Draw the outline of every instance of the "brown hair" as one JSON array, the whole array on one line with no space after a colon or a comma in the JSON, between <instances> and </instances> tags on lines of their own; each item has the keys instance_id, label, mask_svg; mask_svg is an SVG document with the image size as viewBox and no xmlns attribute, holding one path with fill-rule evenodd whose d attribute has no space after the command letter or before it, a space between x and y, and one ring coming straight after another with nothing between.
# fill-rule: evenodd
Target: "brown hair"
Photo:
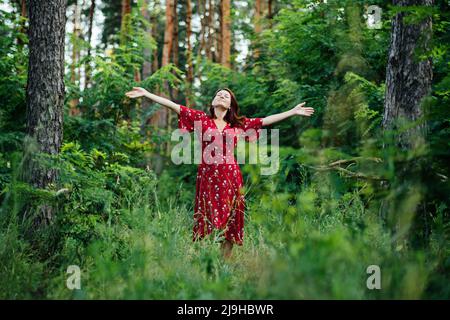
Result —
<instances>
[{"instance_id":1,"label":"brown hair","mask_svg":"<svg viewBox=\"0 0 450 320\"><path fill-rule=\"evenodd\" d=\"M215 97L219 91L224 90L228 91L230 94L231 98L230 109L228 109L224 118L230 125L232 127L234 127L243 126L245 117L239 115L239 107L237 101L233 92L228 88L224 88L217 90L213 97ZM215 119L214 107L213 107L211 103L209 109L211 119Z\"/></svg>"}]
</instances>

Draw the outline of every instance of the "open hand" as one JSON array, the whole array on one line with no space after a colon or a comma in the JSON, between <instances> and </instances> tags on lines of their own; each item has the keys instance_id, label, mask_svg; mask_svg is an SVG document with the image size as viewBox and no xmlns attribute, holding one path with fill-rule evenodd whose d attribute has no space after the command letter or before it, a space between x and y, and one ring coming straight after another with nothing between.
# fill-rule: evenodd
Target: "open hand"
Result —
<instances>
[{"instance_id":1,"label":"open hand","mask_svg":"<svg viewBox=\"0 0 450 320\"><path fill-rule=\"evenodd\" d=\"M127 97L132 98L136 98L144 96L149 92L145 89L140 87L133 87L133 90L130 91L125 94Z\"/></svg>"},{"instance_id":2,"label":"open hand","mask_svg":"<svg viewBox=\"0 0 450 320\"><path fill-rule=\"evenodd\" d=\"M292 109L295 115L309 116L307 117L311 116L314 112L314 109L311 107L305 107L303 106L307 103L305 102L303 102L299 104Z\"/></svg>"}]
</instances>

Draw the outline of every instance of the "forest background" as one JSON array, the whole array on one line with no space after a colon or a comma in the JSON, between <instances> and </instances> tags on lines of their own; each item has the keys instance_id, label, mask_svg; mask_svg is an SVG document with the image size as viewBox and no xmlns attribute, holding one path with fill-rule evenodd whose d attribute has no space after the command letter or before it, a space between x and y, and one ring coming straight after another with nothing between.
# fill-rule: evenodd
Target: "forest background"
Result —
<instances>
[{"instance_id":1,"label":"forest background","mask_svg":"<svg viewBox=\"0 0 450 320\"><path fill-rule=\"evenodd\" d=\"M363 1L261 0L185 0L112 0L26 1L0 0L0 287L0 297L6 299L443 299L450 297L449 270L449 196L450 2L442 0ZM303 101L317 110L313 118L291 118L271 127L280 129L280 170L272 176L260 175L259 165L242 164L247 202L244 246L235 249L232 261L223 261L217 241L220 233L194 244L191 240L196 165L175 165L170 161L171 133L177 126L177 115L147 100L129 100L124 94L136 85L181 104L206 112L216 90L227 86L235 92L243 115L259 118L288 110ZM67 286L67 268L73 264L81 269L81 289L71 290ZM370 290L367 286L368 266L380 266L381 289ZM43 38L29 30L43 30L54 28Z\"/></svg>"}]
</instances>

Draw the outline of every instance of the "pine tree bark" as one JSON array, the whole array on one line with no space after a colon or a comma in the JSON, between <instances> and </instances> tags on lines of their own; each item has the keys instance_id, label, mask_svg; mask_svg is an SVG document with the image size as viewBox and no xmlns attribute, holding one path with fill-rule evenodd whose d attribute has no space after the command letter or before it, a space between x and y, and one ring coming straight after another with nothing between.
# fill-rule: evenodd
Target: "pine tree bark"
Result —
<instances>
[{"instance_id":1,"label":"pine tree bark","mask_svg":"<svg viewBox=\"0 0 450 320\"><path fill-rule=\"evenodd\" d=\"M145 46L143 50L143 56L144 60L142 70L142 78L145 79L151 75L151 63L152 55L151 50L149 47ZM141 13L143 17L147 22L151 24L151 19L148 6L148 0L143 0L143 3L141 9ZM153 36L152 33L151 25L146 28L146 33L151 37ZM144 101L148 101L144 99L143 101L143 105L144 105Z\"/></svg>"},{"instance_id":2,"label":"pine tree bark","mask_svg":"<svg viewBox=\"0 0 450 320\"><path fill-rule=\"evenodd\" d=\"M152 55L151 48L145 46L143 50L143 56L144 60L142 70L142 78L145 79L151 75L152 71L152 61L151 63ZM143 17L147 22L152 23L148 4L148 0L144 0L141 9L141 13ZM144 113L149 109L150 103L149 99L142 99L141 106ZM147 27L146 32L150 37L153 37L152 31L152 27L151 25ZM147 121L144 121L144 125L145 123Z\"/></svg>"},{"instance_id":3,"label":"pine tree bark","mask_svg":"<svg viewBox=\"0 0 450 320\"><path fill-rule=\"evenodd\" d=\"M79 51L80 51L79 47L80 27L80 8L77 0L75 0L74 8L73 23L73 31L72 54L72 59L70 67L71 82L74 84L78 82L78 86L79 84L80 77L79 79L79 67L76 71L76 65L80 55ZM77 115L81 112L77 107L79 103L79 98L72 98L69 103L70 108L68 113L73 116Z\"/></svg>"},{"instance_id":4,"label":"pine tree bark","mask_svg":"<svg viewBox=\"0 0 450 320\"><path fill-rule=\"evenodd\" d=\"M423 99L428 95L431 89L432 75L432 62L430 57L421 61L417 58L416 54L422 50L428 50L432 33L432 22L431 17L426 18L418 24L413 24L407 25L404 20L405 16L405 12L397 14L392 21L391 37L386 75L386 84L385 103L383 119L383 124L384 129L396 129L401 121L414 121L421 117L423 113L422 106ZM408 149L414 146L424 134L426 129L425 124L420 124L402 133L397 135L397 141L400 147L404 149ZM427 6L431 6L434 0L394 0L393 4L399 6L410 6L414 5Z\"/></svg>"},{"instance_id":5,"label":"pine tree bark","mask_svg":"<svg viewBox=\"0 0 450 320\"><path fill-rule=\"evenodd\" d=\"M186 99L186 105L189 107L191 104L192 87L194 78L193 71L193 62L192 47L191 40L192 28L191 24L192 18L192 11L191 0L186 0L186 37L187 49L186 53L187 63L187 74L186 79L187 83L185 95Z\"/></svg>"},{"instance_id":6,"label":"pine tree bark","mask_svg":"<svg viewBox=\"0 0 450 320\"><path fill-rule=\"evenodd\" d=\"M151 17L152 29L151 34L152 32L152 38L156 40L157 38L158 32L157 28L158 24L157 14L152 14ZM156 47L153 51L152 70L152 72L156 72L159 68L159 64L158 51ZM155 0L154 3L155 11L160 4L158 0Z\"/></svg>"},{"instance_id":7,"label":"pine tree bark","mask_svg":"<svg viewBox=\"0 0 450 320\"><path fill-rule=\"evenodd\" d=\"M231 27L230 4L230 0L221 0L221 28L222 26L221 34L222 38L221 53L221 64L229 68L231 67L230 63L231 41Z\"/></svg>"},{"instance_id":8,"label":"pine tree bark","mask_svg":"<svg viewBox=\"0 0 450 320\"><path fill-rule=\"evenodd\" d=\"M255 0L254 19L254 24L255 38L257 39L262 29L261 23L261 19L262 7L261 0ZM259 57L260 53L258 41L256 40L253 43L253 56L255 59Z\"/></svg>"},{"instance_id":9,"label":"pine tree bark","mask_svg":"<svg viewBox=\"0 0 450 320\"><path fill-rule=\"evenodd\" d=\"M199 14L201 18L200 42L200 44L198 48L197 55L200 56L206 53L206 32L207 27L206 4L206 0L199 0L198 3L198 8Z\"/></svg>"},{"instance_id":10,"label":"pine tree bark","mask_svg":"<svg viewBox=\"0 0 450 320\"><path fill-rule=\"evenodd\" d=\"M173 65L179 68L179 28L178 23L177 4L177 0L174 0L172 15L173 27L172 46L173 44L172 51L171 55L172 57L172 61ZM178 101L179 94L179 90L175 87L175 88L170 87L167 85L165 89L169 91L170 99L173 101ZM176 117L173 112L167 112L167 128L170 130L172 127L173 122ZM166 143L166 153L169 154L171 145L170 143ZM175 74L175 70L173 73Z\"/></svg>"},{"instance_id":11,"label":"pine tree bark","mask_svg":"<svg viewBox=\"0 0 450 320\"><path fill-rule=\"evenodd\" d=\"M223 42L222 33L223 28L222 11L222 0L219 0L220 2L218 6L218 19L213 18L214 24L214 32L215 30L214 37L214 62L221 63L222 53L222 40ZM215 23L215 20L218 20L218 23Z\"/></svg>"},{"instance_id":12,"label":"pine tree bark","mask_svg":"<svg viewBox=\"0 0 450 320\"><path fill-rule=\"evenodd\" d=\"M20 33L26 34L27 30L26 29L25 20L27 17L27 9L26 2L25 0L21 0L20 4L21 18L20 25L19 29ZM24 45L24 44L23 40L19 37L17 39L17 43L19 47L23 47Z\"/></svg>"},{"instance_id":13,"label":"pine tree bark","mask_svg":"<svg viewBox=\"0 0 450 320\"><path fill-rule=\"evenodd\" d=\"M27 123L27 133L36 143L37 151L53 155L60 153L63 136L63 109L65 93L64 76L64 47L66 16L66 0L54 0L50 1L34 0L28 0L29 16L29 58L28 77L26 89L26 99L27 109L26 113ZM34 186L38 188L45 188L57 181L57 170L44 167L32 158L28 164L29 174L26 178ZM54 210L48 206L42 206L41 211L41 221L52 221Z\"/></svg>"},{"instance_id":14,"label":"pine tree bark","mask_svg":"<svg viewBox=\"0 0 450 320\"><path fill-rule=\"evenodd\" d=\"M131 27L131 0L122 0L121 22L120 39L120 44L124 46L128 46L130 29ZM134 75L134 81L136 82L140 82L141 80L141 71L137 67L133 69Z\"/></svg>"},{"instance_id":15,"label":"pine tree bark","mask_svg":"<svg viewBox=\"0 0 450 320\"><path fill-rule=\"evenodd\" d=\"M394 130L396 147L403 153L425 144L426 123L411 124L423 116L423 106L424 98L430 94L433 74L432 69L432 62L428 52L432 33L432 20L430 16L412 24L406 21L408 11L398 13L392 18L391 35L386 76L385 104L382 125L384 130ZM399 196L384 198L381 203L379 213L382 218L387 220L395 234L393 246L403 243L408 234L408 230L415 224L414 220L423 218L426 222L428 214L423 210L426 206L424 198L417 202L404 194L400 196L397 192L393 192ZM397 190L405 187L415 193L414 197L422 197L421 191L423 187L422 176L430 166L423 156L409 161L395 162L395 178L388 182L382 182L381 186L386 189L390 187ZM393 0L393 5L401 7L410 6L433 6L433 0ZM403 203L408 199L408 207L405 211ZM428 56L424 59L417 57L420 55Z\"/></svg>"},{"instance_id":16,"label":"pine tree bark","mask_svg":"<svg viewBox=\"0 0 450 320\"><path fill-rule=\"evenodd\" d=\"M178 23L177 4L177 0L174 0L173 17L172 16L173 26L173 38L172 42L173 46L172 51L172 60L173 64L177 67L179 67L179 30ZM177 88L170 88L170 91L171 99L176 101L178 98L179 93ZM168 113L169 119L169 124L171 123L172 113Z\"/></svg>"},{"instance_id":17,"label":"pine tree bark","mask_svg":"<svg viewBox=\"0 0 450 320\"><path fill-rule=\"evenodd\" d=\"M91 79L91 67L90 63L91 53L92 29L93 31L93 19L95 11L96 5L96 0L91 0L91 3L89 11L89 16L88 37L88 45L87 56L89 60L87 62L85 66L85 89L86 87L87 89Z\"/></svg>"},{"instance_id":18,"label":"pine tree bark","mask_svg":"<svg viewBox=\"0 0 450 320\"><path fill-rule=\"evenodd\" d=\"M268 0L268 11L267 16L269 23L269 28L272 28L273 22L273 0Z\"/></svg>"},{"instance_id":19,"label":"pine tree bark","mask_svg":"<svg viewBox=\"0 0 450 320\"><path fill-rule=\"evenodd\" d=\"M123 46L127 41L127 39L128 33L130 20L131 6L131 0L122 0L121 21L120 42Z\"/></svg>"},{"instance_id":20,"label":"pine tree bark","mask_svg":"<svg viewBox=\"0 0 450 320\"><path fill-rule=\"evenodd\" d=\"M166 0L166 8L165 12L166 20L166 24L164 36L164 41L162 57L161 62L161 68L169 64L173 47L174 17L174 10L175 0ZM150 120L150 124L161 129L168 129L168 112L166 107L160 107L153 115ZM163 166L163 159L162 154L155 154L153 158L154 161L153 166L153 170L158 174L162 172ZM167 145L163 144L159 146L160 148L160 152L163 153L166 151L166 146ZM166 92L170 91L166 82L164 86ZM159 95L167 98L166 94L159 93Z\"/></svg>"},{"instance_id":21,"label":"pine tree bark","mask_svg":"<svg viewBox=\"0 0 450 320\"><path fill-rule=\"evenodd\" d=\"M207 37L206 54L207 58L212 61L213 59L213 53L212 49L214 46L214 38L213 40L214 34L214 26L213 21L214 11L213 7L212 0L208 0L208 7L207 28Z\"/></svg>"},{"instance_id":22,"label":"pine tree bark","mask_svg":"<svg viewBox=\"0 0 450 320\"><path fill-rule=\"evenodd\" d=\"M82 0L81 7L80 5L78 20L79 18L78 31L78 38L82 41L84 41L84 38L82 26L82 11L85 6L86 0ZM80 47L77 53L78 53L78 55L77 60L80 61L82 57L82 46L80 46ZM81 66L77 69L78 75L78 79L80 79L80 88L81 86Z\"/></svg>"},{"instance_id":23,"label":"pine tree bark","mask_svg":"<svg viewBox=\"0 0 450 320\"><path fill-rule=\"evenodd\" d=\"M27 11L26 0L21 0L21 17L27 17Z\"/></svg>"},{"instance_id":24,"label":"pine tree bark","mask_svg":"<svg viewBox=\"0 0 450 320\"><path fill-rule=\"evenodd\" d=\"M166 26L164 36L164 42L161 66L165 66L169 63L173 45L173 37L174 23L173 18L174 18L173 14L174 10L174 0L166 0L166 14L165 12L166 20Z\"/></svg>"}]
</instances>

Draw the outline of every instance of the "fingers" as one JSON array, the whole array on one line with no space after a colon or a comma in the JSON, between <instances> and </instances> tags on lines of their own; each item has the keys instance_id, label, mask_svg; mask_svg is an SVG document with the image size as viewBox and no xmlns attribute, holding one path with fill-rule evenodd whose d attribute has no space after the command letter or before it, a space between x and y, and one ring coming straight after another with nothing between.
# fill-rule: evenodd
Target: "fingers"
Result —
<instances>
[{"instance_id":1,"label":"fingers","mask_svg":"<svg viewBox=\"0 0 450 320\"><path fill-rule=\"evenodd\" d=\"M125 94L127 97L134 98L138 96L136 92L132 91L128 91L130 92L126 92Z\"/></svg>"},{"instance_id":2,"label":"fingers","mask_svg":"<svg viewBox=\"0 0 450 320\"><path fill-rule=\"evenodd\" d=\"M126 92L125 94L127 97L134 98L139 96L139 87L133 87L133 90Z\"/></svg>"},{"instance_id":3,"label":"fingers","mask_svg":"<svg viewBox=\"0 0 450 320\"><path fill-rule=\"evenodd\" d=\"M305 116L309 116L308 117L314 114L314 109L311 107L302 107L301 110L302 110L301 113L302 114Z\"/></svg>"},{"instance_id":4,"label":"fingers","mask_svg":"<svg viewBox=\"0 0 450 320\"><path fill-rule=\"evenodd\" d=\"M303 103L298 104L295 108L297 112L297 114L307 116L309 117L310 116L314 113L314 108L310 107L305 107L303 106L307 103L305 102L301 102Z\"/></svg>"},{"instance_id":5,"label":"fingers","mask_svg":"<svg viewBox=\"0 0 450 320\"><path fill-rule=\"evenodd\" d=\"M131 98L135 98L139 97L143 95L143 91L144 89L140 87L132 87L134 88L130 91L125 93L126 96Z\"/></svg>"}]
</instances>

